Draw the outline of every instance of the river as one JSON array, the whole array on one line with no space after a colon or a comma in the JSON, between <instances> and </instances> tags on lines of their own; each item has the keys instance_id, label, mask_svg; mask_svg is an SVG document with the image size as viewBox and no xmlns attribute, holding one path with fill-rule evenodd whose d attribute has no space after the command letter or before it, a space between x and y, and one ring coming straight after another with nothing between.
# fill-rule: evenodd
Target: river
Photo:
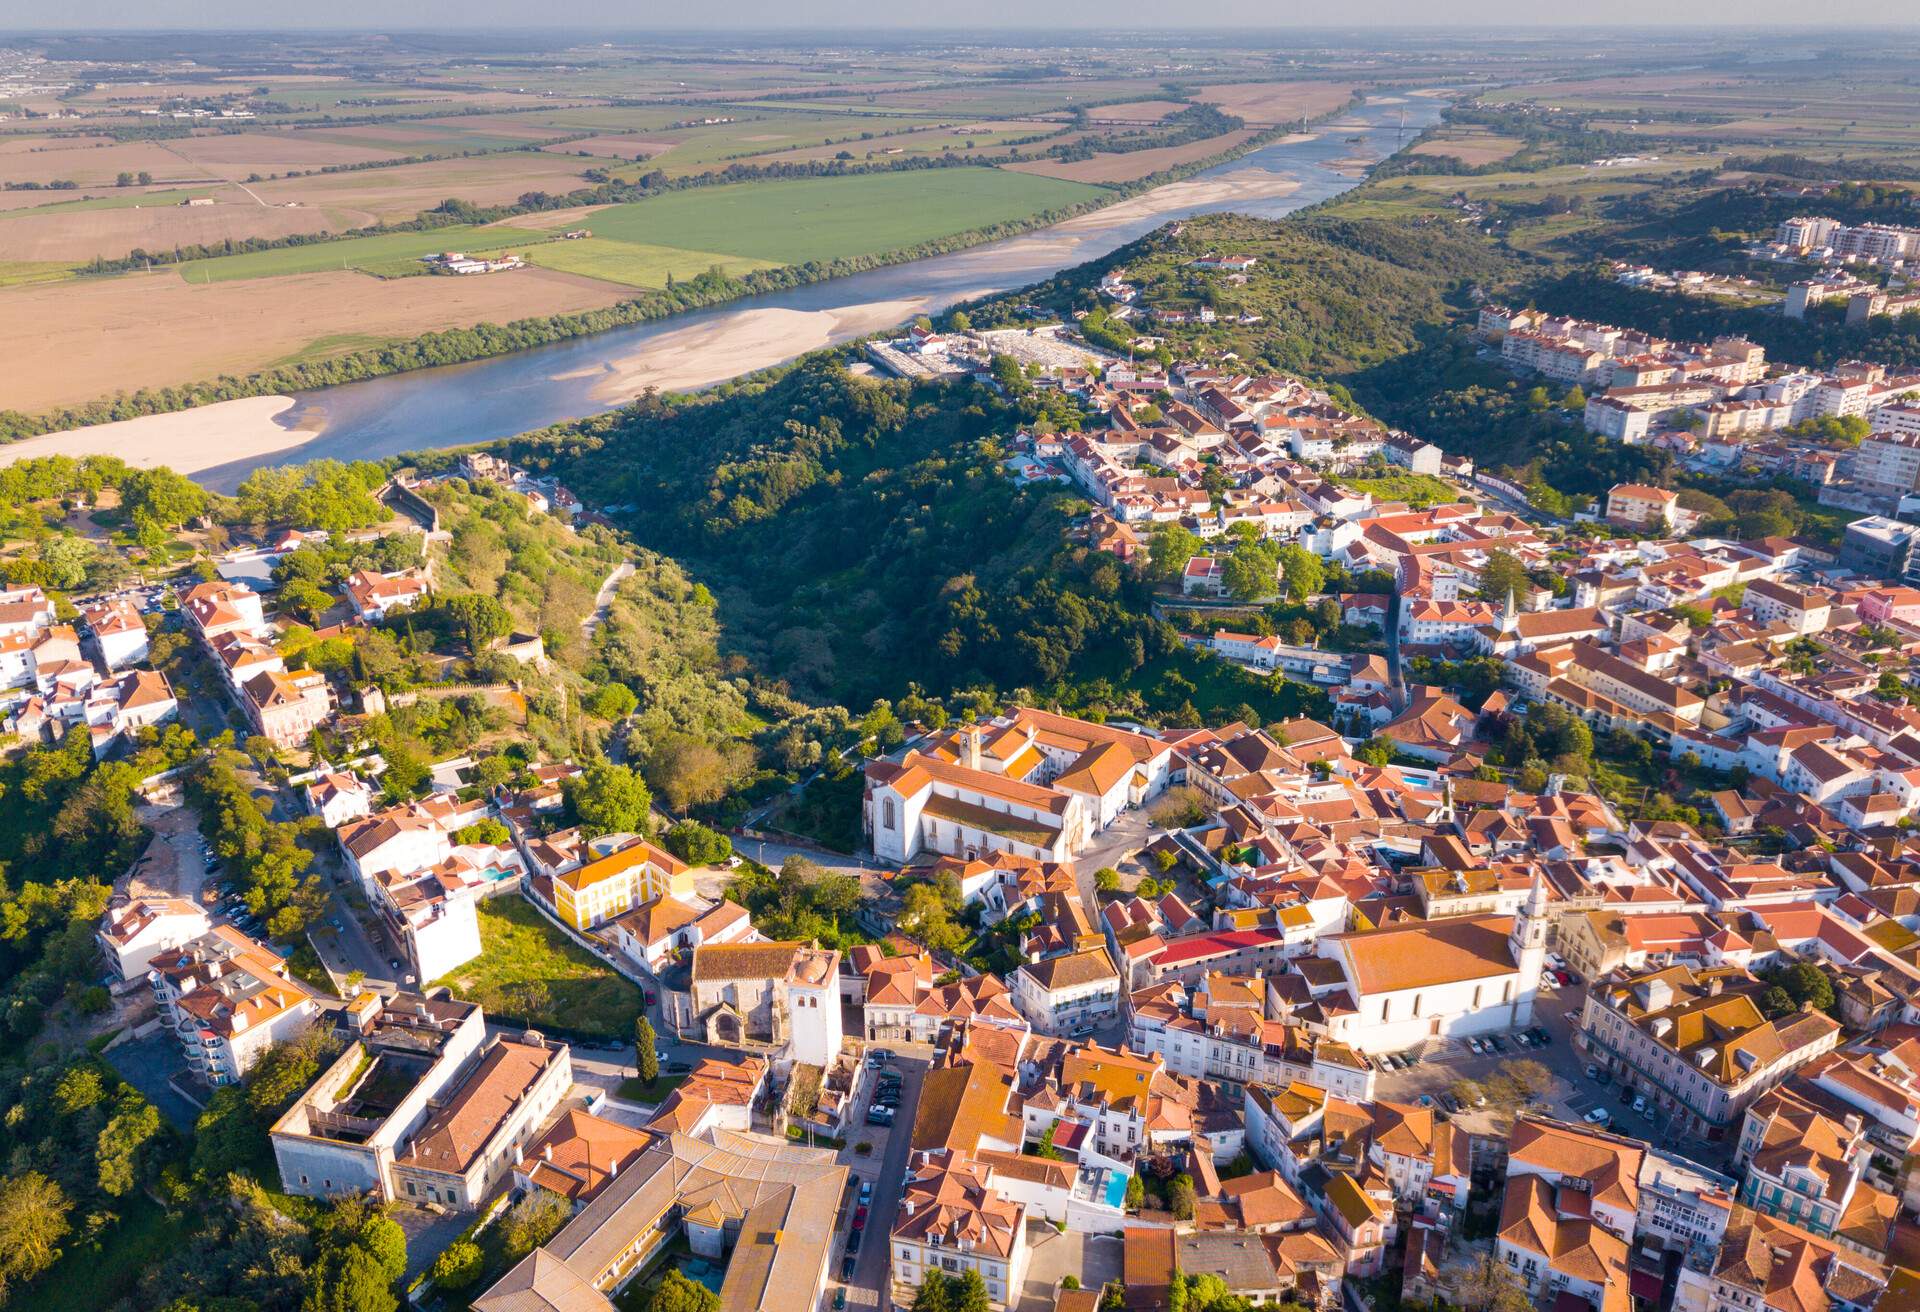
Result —
<instances>
[{"instance_id":1,"label":"river","mask_svg":"<svg viewBox=\"0 0 1920 1312\"><path fill-rule=\"evenodd\" d=\"M1378 98L1351 114L1174 183L1051 227L994 243L507 355L311 391L286 399L259 398L30 439L7 448L3 458L108 450L139 463L166 463L213 489L230 492L251 469L323 458L367 459L488 441L617 408L651 385L680 391L707 386L976 297L1026 286L1112 251L1172 220L1222 210L1275 219L1339 194L1362 181L1365 164L1386 157L1438 118L1445 100L1435 94Z\"/></svg>"}]
</instances>

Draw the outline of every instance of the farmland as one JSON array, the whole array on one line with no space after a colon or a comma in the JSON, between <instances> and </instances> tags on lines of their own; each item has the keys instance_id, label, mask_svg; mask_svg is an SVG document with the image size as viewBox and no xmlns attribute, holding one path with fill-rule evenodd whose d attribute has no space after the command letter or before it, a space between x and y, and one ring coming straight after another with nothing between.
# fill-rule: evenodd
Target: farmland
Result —
<instances>
[{"instance_id":1,"label":"farmland","mask_svg":"<svg viewBox=\"0 0 1920 1312\"><path fill-rule=\"evenodd\" d=\"M591 227L596 237L724 254L785 264L840 259L905 247L953 233L1080 203L1100 194L1097 189L1070 182L1024 177L1002 170L955 168L926 172L741 184L676 192L634 204L611 207L592 215Z\"/></svg>"},{"instance_id":2,"label":"farmland","mask_svg":"<svg viewBox=\"0 0 1920 1312\"><path fill-rule=\"evenodd\" d=\"M8 265L0 265L0 358L5 358L5 403L37 411L136 389L257 371L289 358L308 358L354 333L381 340L410 338L423 332L603 307L631 295L627 288L542 268L489 277L417 277L385 281L341 270L189 285L171 268L119 277L5 286Z\"/></svg>"},{"instance_id":3,"label":"farmland","mask_svg":"<svg viewBox=\"0 0 1920 1312\"><path fill-rule=\"evenodd\" d=\"M234 45L232 67L209 64L199 47L170 58L166 38L130 43L124 69L111 60L112 38L88 45L87 75L65 94L23 92L17 103L44 117L0 119L0 314L22 357L47 362L0 400L0 408L36 408L322 357L454 326L602 307L716 269L727 275L860 259L1113 198L1112 188L1242 147L1270 125L1346 104L1353 83L1339 75L1273 77L1264 62L1227 50L1182 53L1183 85L1166 82L1161 55L1079 64L1077 55L987 49L710 52L611 43L552 49L552 56L341 38L334 61L267 35ZM1198 141L1121 153L1103 146L1201 103L1217 103L1245 125ZM494 279L421 277L420 256L446 250L520 253L535 267ZM413 227L451 205L491 211L496 222ZM1064 145L1092 157L1062 160L1046 153ZM562 240L571 227L591 228L588 239ZM553 209L557 197L598 202ZM119 349L94 349L104 333Z\"/></svg>"}]
</instances>

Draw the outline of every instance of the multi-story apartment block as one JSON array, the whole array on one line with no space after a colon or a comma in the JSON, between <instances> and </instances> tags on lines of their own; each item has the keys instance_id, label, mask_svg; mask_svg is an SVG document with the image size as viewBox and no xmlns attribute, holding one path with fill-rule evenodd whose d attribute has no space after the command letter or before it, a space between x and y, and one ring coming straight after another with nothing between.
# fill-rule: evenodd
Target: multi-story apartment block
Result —
<instances>
[{"instance_id":1,"label":"multi-story apartment block","mask_svg":"<svg viewBox=\"0 0 1920 1312\"><path fill-rule=\"evenodd\" d=\"M304 1030L319 1013L312 990L292 976L282 958L224 923L196 939L154 955L147 963L161 1017L177 1036L191 1070L212 1085L236 1083L267 1048Z\"/></svg>"},{"instance_id":2,"label":"multi-story apartment block","mask_svg":"<svg viewBox=\"0 0 1920 1312\"><path fill-rule=\"evenodd\" d=\"M1661 1122L1684 1132L1720 1139L1735 1133L1746 1108L1795 1069L1834 1048L1840 1031L1838 1023L1818 1012L1798 1012L1770 1020L1758 1005L1766 986L1739 967L1694 968L1678 965L1638 976L1612 977L1596 983L1588 994L1580 1023L1580 1042L1595 1062L1646 1096Z\"/></svg>"}]
</instances>

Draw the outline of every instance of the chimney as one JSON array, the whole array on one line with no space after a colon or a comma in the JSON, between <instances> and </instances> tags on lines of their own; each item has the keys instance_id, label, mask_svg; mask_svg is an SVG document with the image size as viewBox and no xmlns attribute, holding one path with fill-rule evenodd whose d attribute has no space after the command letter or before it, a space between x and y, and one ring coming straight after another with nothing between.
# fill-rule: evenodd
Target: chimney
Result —
<instances>
[{"instance_id":1,"label":"chimney","mask_svg":"<svg viewBox=\"0 0 1920 1312\"><path fill-rule=\"evenodd\" d=\"M1708 980L1708 996L1717 996L1721 994L1723 987L1723 978L1717 975L1715 975Z\"/></svg>"},{"instance_id":2,"label":"chimney","mask_svg":"<svg viewBox=\"0 0 1920 1312\"><path fill-rule=\"evenodd\" d=\"M552 1161L553 1157L551 1144L543 1145L542 1154L543 1158L548 1162Z\"/></svg>"}]
</instances>

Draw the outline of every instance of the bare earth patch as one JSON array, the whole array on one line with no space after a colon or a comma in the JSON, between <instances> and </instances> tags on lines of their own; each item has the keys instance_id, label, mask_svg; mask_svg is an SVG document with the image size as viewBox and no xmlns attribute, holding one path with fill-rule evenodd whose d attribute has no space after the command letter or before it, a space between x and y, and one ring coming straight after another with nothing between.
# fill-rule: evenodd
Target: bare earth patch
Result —
<instances>
[{"instance_id":1,"label":"bare earth patch","mask_svg":"<svg viewBox=\"0 0 1920 1312\"><path fill-rule=\"evenodd\" d=\"M631 296L631 289L539 268L483 277L415 277L384 281L348 271L190 285L172 268L144 274L0 290L0 358L7 361L6 405L31 412L155 386L250 373L342 333L402 339L430 331L606 306Z\"/></svg>"},{"instance_id":2,"label":"bare earth patch","mask_svg":"<svg viewBox=\"0 0 1920 1312\"><path fill-rule=\"evenodd\" d=\"M136 248L152 251L254 237L273 238L325 230L332 226L319 210L262 206L246 199L236 188L222 190L238 200L207 206L168 205L16 215L0 222L0 261L85 261L96 255L111 259L123 257Z\"/></svg>"}]
</instances>

